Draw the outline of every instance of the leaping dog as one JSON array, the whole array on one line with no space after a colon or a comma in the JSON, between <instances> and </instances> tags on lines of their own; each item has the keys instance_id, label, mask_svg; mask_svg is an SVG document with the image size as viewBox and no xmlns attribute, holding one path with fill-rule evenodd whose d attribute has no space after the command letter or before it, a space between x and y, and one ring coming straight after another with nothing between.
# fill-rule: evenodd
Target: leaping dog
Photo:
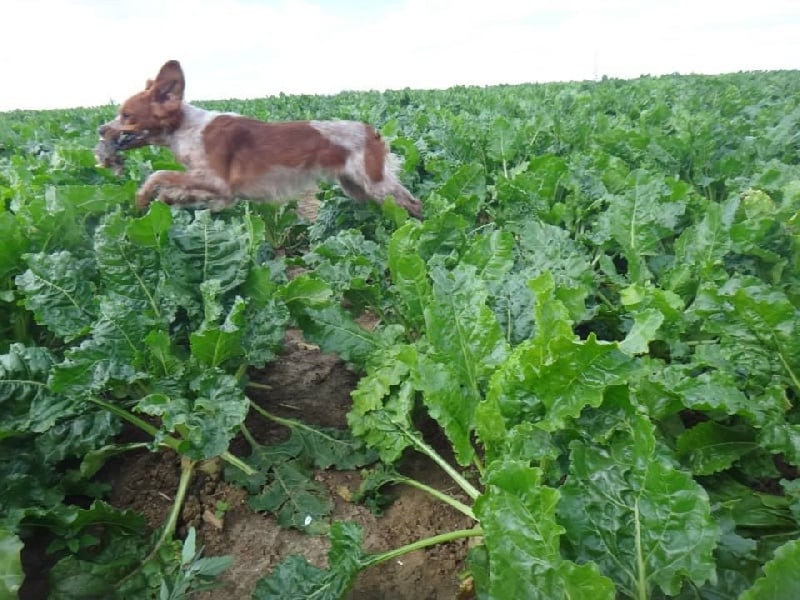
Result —
<instances>
[{"instance_id":1,"label":"leaping dog","mask_svg":"<svg viewBox=\"0 0 800 600\"><path fill-rule=\"evenodd\" d=\"M148 80L144 90L128 98L122 105L117 118L99 127L100 141L95 150L99 165L121 169L121 152L146 145L167 146L185 168L185 172L160 170L149 176L136 194L136 206L143 210L156 198L175 205L201 205L216 210L229 206L239 198L278 202L289 198L321 179L336 180L348 196L358 201L375 200L381 204L389 195L413 216L422 218L422 204L400 182L396 174L398 162L378 133L367 124L350 121L323 121L265 122L230 113L205 110L184 102L185 77L179 61L172 60L165 63L154 80Z\"/></svg>"}]
</instances>

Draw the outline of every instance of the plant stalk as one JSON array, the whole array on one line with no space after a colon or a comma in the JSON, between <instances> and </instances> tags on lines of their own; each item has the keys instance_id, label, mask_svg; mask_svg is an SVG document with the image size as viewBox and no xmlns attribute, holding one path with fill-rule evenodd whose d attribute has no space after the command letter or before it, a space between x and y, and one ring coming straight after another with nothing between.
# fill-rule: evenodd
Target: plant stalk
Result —
<instances>
[{"instance_id":1,"label":"plant stalk","mask_svg":"<svg viewBox=\"0 0 800 600\"><path fill-rule=\"evenodd\" d=\"M370 567L383 562L397 558L405 554L421 549L435 545L470 537L479 537L483 535L483 531L479 526L471 529L458 530L434 536L420 540L380 554L371 555L366 558L363 563L363 568Z\"/></svg>"},{"instance_id":2,"label":"plant stalk","mask_svg":"<svg viewBox=\"0 0 800 600\"><path fill-rule=\"evenodd\" d=\"M406 433L407 436L418 450L429 457L447 473L473 501L482 493L476 488L454 468L441 457L436 451L421 440L414 436Z\"/></svg>"},{"instance_id":3,"label":"plant stalk","mask_svg":"<svg viewBox=\"0 0 800 600\"><path fill-rule=\"evenodd\" d=\"M477 520L471 507L448 495L432 487L411 478L397 480L399 482L414 487L431 495L454 508L471 519Z\"/></svg>"},{"instance_id":4,"label":"plant stalk","mask_svg":"<svg viewBox=\"0 0 800 600\"><path fill-rule=\"evenodd\" d=\"M173 505L160 537L156 545L156 549L160 547L163 543L174 535L180 513L182 509L190 481L193 475L196 463L197 462L184 456L181 459L181 474L178 487Z\"/></svg>"},{"instance_id":5,"label":"plant stalk","mask_svg":"<svg viewBox=\"0 0 800 600\"><path fill-rule=\"evenodd\" d=\"M89 401L111 412L126 421L137 427L155 438L159 433L158 429L149 423L139 417L124 409L99 398L94 397L90 397ZM248 475L254 475L256 471L239 458L233 455L228 451L224 451L220 456L224 461L241 470ZM160 438L160 444L171 449L180 455L183 455L180 449L182 440L168 435L162 435Z\"/></svg>"}]
</instances>

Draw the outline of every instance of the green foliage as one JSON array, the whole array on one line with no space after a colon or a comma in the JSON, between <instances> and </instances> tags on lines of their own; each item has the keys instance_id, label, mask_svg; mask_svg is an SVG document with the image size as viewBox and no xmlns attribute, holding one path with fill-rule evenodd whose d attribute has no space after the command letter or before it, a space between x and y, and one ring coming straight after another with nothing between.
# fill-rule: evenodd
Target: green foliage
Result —
<instances>
[{"instance_id":1,"label":"green foliage","mask_svg":"<svg viewBox=\"0 0 800 600\"><path fill-rule=\"evenodd\" d=\"M450 474L472 505L438 492L437 496L476 520L482 541L469 555L478 598L542 597L765 598L791 592L800 532L800 411L798 217L800 213L799 80L794 72L593 82L278 98L207 105L264 119L345 118L365 120L380 128L403 159L400 175L425 204L426 221L410 220L397 206L348 202L335 186L322 187L319 217L308 226L287 207L238 207L216 214L175 210L156 202L144 216L132 216L130 203L136 184L154 169L176 167L165 150L131 151L122 183L92 165L93 132L110 110L0 114L0 460L4 586L18 584L18 541L33 522L44 523L62 542L54 584L59 591L111 581L157 545L114 520L98 543L56 522L71 494L102 495L88 477L121 448L113 442L123 417L191 460L223 455L250 408L241 375L274 359L287 325L300 326L307 340L341 356L359 376L348 421L353 436L291 422L289 440L272 447L255 446L242 471L228 475L250 489L255 507L275 512L284 525L326 531L330 500L310 476L315 468L356 468L380 458L368 495L393 482L422 486L391 469L406 452L422 451ZM256 598L341 597L360 570L394 555L366 556L356 527L333 523L330 562L325 571L293 557L258 585ZM160 543L152 563L123 582L173 598L222 565L185 559L190 547ZM433 420L460 468L445 462L425 438ZM287 265L302 273L288 282Z\"/></svg>"}]
</instances>

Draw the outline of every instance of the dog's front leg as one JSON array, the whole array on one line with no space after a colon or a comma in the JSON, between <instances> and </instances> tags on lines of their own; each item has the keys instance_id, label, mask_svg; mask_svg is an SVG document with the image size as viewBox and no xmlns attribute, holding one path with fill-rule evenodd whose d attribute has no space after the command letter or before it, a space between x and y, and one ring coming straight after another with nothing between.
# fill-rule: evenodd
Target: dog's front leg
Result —
<instances>
[{"instance_id":1,"label":"dog's front leg","mask_svg":"<svg viewBox=\"0 0 800 600\"><path fill-rule=\"evenodd\" d=\"M145 182L138 191L136 195L136 208L144 211L152 200L158 199L167 203L181 206L192 205L208 206L215 210L227 206L233 202L233 197L229 187L221 178L211 177L201 172L186 172L161 170L154 172Z\"/></svg>"}]
</instances>

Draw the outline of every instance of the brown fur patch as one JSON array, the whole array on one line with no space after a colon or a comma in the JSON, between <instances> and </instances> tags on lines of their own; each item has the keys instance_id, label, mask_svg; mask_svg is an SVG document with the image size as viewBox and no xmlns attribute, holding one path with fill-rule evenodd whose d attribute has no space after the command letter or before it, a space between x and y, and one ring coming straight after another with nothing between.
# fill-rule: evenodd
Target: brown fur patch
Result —
<instances>
[{"instance_id":1,"label":"brown fur patch","mask_svg":"<svg viewBox=\"0 0 800 600\"><path fill-rule=\"evenodd\" d=\"M211 169L230 183L231 187L236 188L238 183L252 180L276 166L291 168L337 170L343 167L347 158L347 150L333 143L306 122L267 123L249 118L231 115L220 115L208 124L203 132L203 141L207 151L208 162Z\"/></svg>"},{"instance_id":2,"label":"brown fur patch","mask_svg":"<svg viewBox=\"0 0 800 600\"><path fill-rule=\"evenodd\" d=\"M365 170L369 178L374 182L378 182L382 180L383 176L385 157L387 149L382 139L376 130L365 124L366 132L365 155Z\"/></svg>"}]
</instances>

